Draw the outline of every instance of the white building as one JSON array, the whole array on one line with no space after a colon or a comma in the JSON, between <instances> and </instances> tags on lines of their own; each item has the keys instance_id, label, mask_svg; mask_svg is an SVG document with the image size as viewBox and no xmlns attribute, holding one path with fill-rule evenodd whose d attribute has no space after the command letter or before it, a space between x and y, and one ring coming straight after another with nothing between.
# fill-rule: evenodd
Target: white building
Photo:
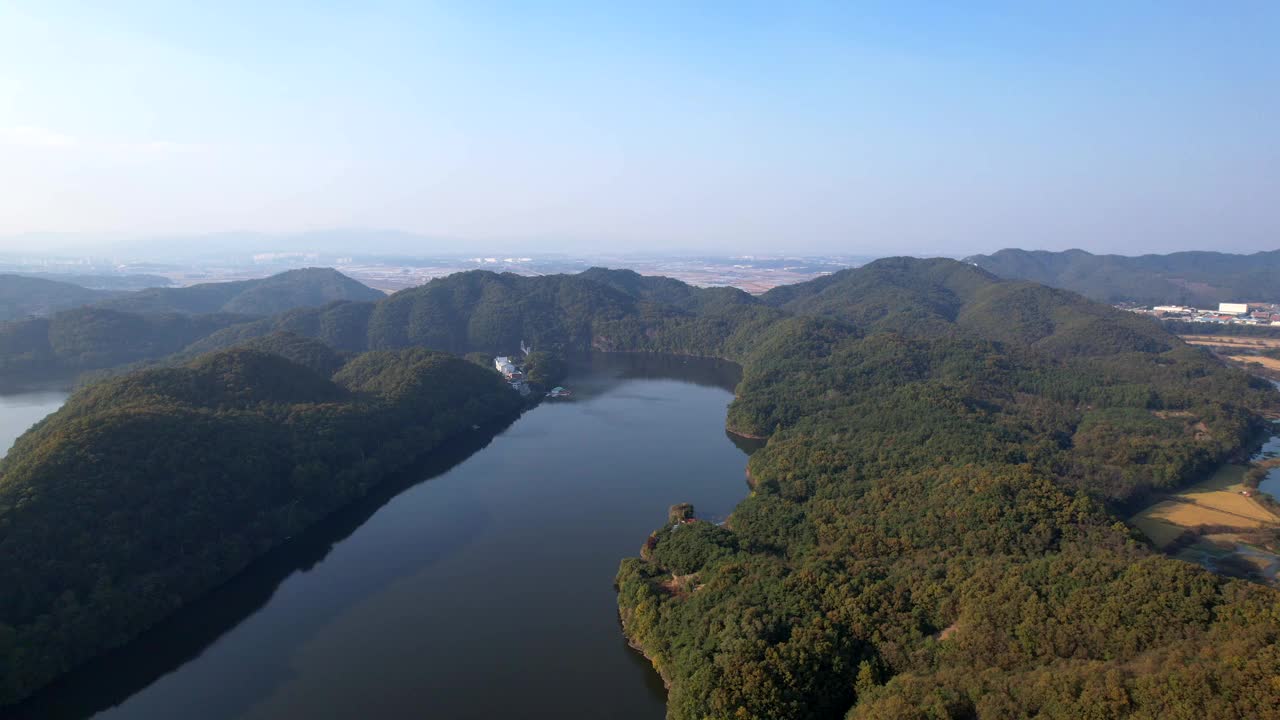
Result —
<instances>
[{"instance_id":1,"label":"white building","mask_svg":"<svg viewBox=\"0 0 1280 720\"><path fill-rule=\"evenodd\" d=\"M495 368L507 378L519 380L523 378L522 374L516 365L512 362L510 358L506 356L499 356L494 359Z\"/></svg>"},{"instance_id":2,"label":"white building","mask_svg":"<svg viewBox=\"0 0 1280 720\"><path fill-rule=\"evenodd\" d=\"M1249 310L1247 303L1220 303L1218 311L1220 314L1237 315L1248 314Z\"/></svg>"}]
</instances>

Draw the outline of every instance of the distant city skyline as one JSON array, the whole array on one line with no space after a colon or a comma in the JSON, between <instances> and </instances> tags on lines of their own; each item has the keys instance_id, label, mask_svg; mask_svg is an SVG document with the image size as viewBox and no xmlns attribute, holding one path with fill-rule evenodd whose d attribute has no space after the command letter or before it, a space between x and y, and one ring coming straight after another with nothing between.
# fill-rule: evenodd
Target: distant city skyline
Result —
<instances>
[{"instance_id":1,"label":"distant city skyline","mask_svg":"<svg viewBox=\"0 0 1280 720\"><path fill-rule=\"evenodd\" d=\"M1280 248L1280 49L1274 41L1280 5L1245 1L1217 6L1179 2L1084 3L1036 8L1024 3L906 4L658 3L634 6L590 4L368 3L297 7L234 2L213 6L142 0L100 4L56 0L19 1L0 8L0 252L112 251L141 241L259 233L274 238L312 232L423 245L422 252L665 252L962 256L1010 247L1134 254L1203 249L1245 253Z\"/></svg>"}]
</instances>

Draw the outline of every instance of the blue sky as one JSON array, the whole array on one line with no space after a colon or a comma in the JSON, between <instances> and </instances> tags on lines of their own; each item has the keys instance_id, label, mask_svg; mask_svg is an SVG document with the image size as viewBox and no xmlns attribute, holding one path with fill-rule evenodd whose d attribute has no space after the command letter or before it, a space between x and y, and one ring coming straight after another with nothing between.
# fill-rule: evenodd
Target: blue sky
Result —
<instances>
[{"instance_id":1,"label":"blue sky","mask_svg":"<svg viewBox=\"0 0 1280 720\"><path fill-rule=\"evenodd\" d=\"M247 230L282 233L331 228L384 228L423 234L460 250L485 247L533 250L688 249L735 252L966 253L1010 246L1136 253L1195 248L1249 251L1280 247L1280 6L1273 2L942 3L245 3L241 2L0 2L0 235L44 231L87 233L92 237Z\"/></svg>"}]
</instances>

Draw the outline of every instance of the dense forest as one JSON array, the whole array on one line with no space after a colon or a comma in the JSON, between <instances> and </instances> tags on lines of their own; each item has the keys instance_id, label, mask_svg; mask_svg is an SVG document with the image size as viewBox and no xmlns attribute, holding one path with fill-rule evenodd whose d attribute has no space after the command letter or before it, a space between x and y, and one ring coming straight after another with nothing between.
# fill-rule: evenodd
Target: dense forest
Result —
<instances>
[{"instance_id":1,"label":"dense forest","mask_svg":"<svg viewBox=\"0 0 1280 720\"><path fill-rule=\"evenodd\" d=\"M1116 255L1095 255L1079 249L1058 252L1005 249L990 255L977 255L964 259L1003 278L1026 280L1075 291L1095 300L1108 303L1131 302L1150 305L1176 304L1215 308L1219 302L1271 302L1280 299L1280 251L1261 252L1250 255L1238 255L1216 252L1182 252L1163 255L1124 256Z\"/></svg>"},{"instance_id":2,"label":"dense forest","mask_svg":"<svg viewBox=\"0 0 1280 720\"><path fill-rule=\"evenodd\" d=\"M1280 595L1272 589L1222 577L1159 555L1119 518L1158 492L1186 484L1253 443L1280 399L1273 388L1176 339L1153 321L1034 283L1003 281L972 264L893 257L756 297L731 289L704 289L624 271L593 269L579 275L530 277L475 271L442 278L373 303L340 302L212 327L156 369L94 384L22 440L0 472L6 492L22 457L49 458L39 439L74 421L80 407L150 396L152 385L174 383L165 400L183 409L200 398L230 398L253 408L291 408L311 396L327 422L342 423L352 393L380 393L405 384L402 372L370 371L371 364L426 348L453 353L507 354L530 342L550 374L556 356L583 350L678 353L728 358L744 368L726 423L732 431L769 440L749 461L752 491L723 527L678 513L644 543L640 556L623 561L617 577L623 628L669 682L672 720L700 718L1135 717L1267 717L1280 706ZM309 369L257 401L256 390L223 391L191 375L222 354L191 356L234 346L237 352ZM82 617L94 584L71 562L57 564L48 579L76 578L82 590L65 601ZM57 602L53 582L29 590L42 603ZM389 432L353 409L362 433ZM283 417L314 418L293 408Z\"/></svg>"},{"instance_id":3,"label":"dense forest","mask_svg":"<svg viewBox=\"0 0 1280 720\"><path fill-rule=\"evenodd\" d=\"M1118 518L1151 493L1190 482L1249 442L1261 425L1258 411L1277 403L1266 383L1224 368L1203 351L1185 346L1154 323L1045 286L997 281L979 268L951 262L894 260L767 293L764 302L805 316L772 323L753 348L736 355L745 372L729 417L731 426L771 438L748 464L754 490L723 527L673 518L646 542L640 557L623 562L617 580L624 628L670 683L669 718L685 718L1166 717L1274 717L1279 706L1280 593L1159 556Z\"/></svg>"},{"instance_id":4,"label":"dense forest","mask_svg":"<svg viewBox=\"0 0 1280 720\"><path fill-rule=\"evenodd\" d=\"M474 425L510 418L522 404L496 373L443 353L420 349L364 353L344 362L329 348L311 339L263 338L256 346L208 354L182 366L131 373L82 388L58 411L21 437L0 465L0 654L0 705L13 701L93 655L119 645L244 568L247 563L333 511L366 494L377 482Z\"/></svg>"}]
</instances>

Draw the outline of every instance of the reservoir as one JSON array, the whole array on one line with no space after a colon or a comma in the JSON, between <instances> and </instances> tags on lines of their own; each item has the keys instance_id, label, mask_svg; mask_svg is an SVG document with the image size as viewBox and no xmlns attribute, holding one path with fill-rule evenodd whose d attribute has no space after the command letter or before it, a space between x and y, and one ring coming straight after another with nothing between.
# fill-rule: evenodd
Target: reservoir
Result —
<instances>
[{"instance_id":1,"label":"reservoir","mask_svg":"<svg viewBox=\"0 0 1280 720\"><path fill-rule=\"evenodd\" d=\"M36 423L59 408L67 399L68 391L50 389L15 392L0 394L0 457L7 453L14 441Z\"/></svg>"},{"instance_id":2,"label":"reservoir","mask_svg":"<svg viewBox=\"0 0 1280 720\"><path fill-rule=\"evenodd\" d=\"M1259 482L1259 490L1270 495L1280 501L1280 466L1270 470L1266 476ZM1255 461L1280 457L1280 432L1270 438L1254 459ZM1280 390L1280 382L1272 381L1276 386ZM1280 428L1279 423L1276 428Z\"/></svg>"},{"instance_id":3,"label":"reservoir","mask_svg":"<svg viewBox=\"0 0 1280 720\"><path fill-rule=\"evenodd\" d=\"M621 558L636 555L649 532L663 523L670 504L692 501L701 517L722 520L748 492L744 475L748 446L722 430L737 367L712 361L636 355L594 355L575 364L565 385L575 393L570 400L545 402L505 428L482 428L366 499L267 556L236 579L133 643L64 677L18 709L18 717L206 720L349 717L470 719L511 718L599 718L663 720L666 692L648 662L627 646L618 623L613 579Z\"/></svg>"}]
</instances>

